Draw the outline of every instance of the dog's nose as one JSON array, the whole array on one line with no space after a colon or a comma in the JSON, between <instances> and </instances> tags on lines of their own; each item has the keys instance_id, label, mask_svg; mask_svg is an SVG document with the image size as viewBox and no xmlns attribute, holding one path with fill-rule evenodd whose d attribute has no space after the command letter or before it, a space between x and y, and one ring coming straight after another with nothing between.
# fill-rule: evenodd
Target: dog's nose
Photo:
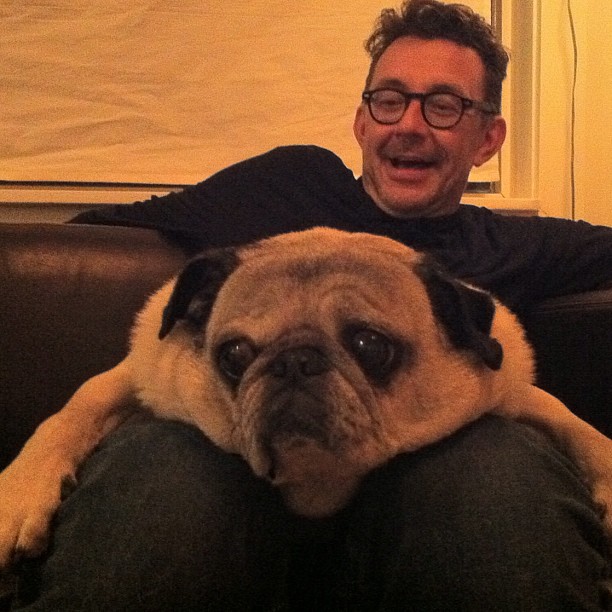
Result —
<instances>
[{"instance_id":1,"label":"dog's nose","mask_svg":"<svg viewBox=\"0 0 612 612\"><path fill-rule=\"evenodd\" d=\"M328 359L316 347L298 347L285 350L277 355L272 361L269 366L269 371L271 375L278 378L309 377L320 375L326 372L331 368Z\"/></svg>"}]
</instances>

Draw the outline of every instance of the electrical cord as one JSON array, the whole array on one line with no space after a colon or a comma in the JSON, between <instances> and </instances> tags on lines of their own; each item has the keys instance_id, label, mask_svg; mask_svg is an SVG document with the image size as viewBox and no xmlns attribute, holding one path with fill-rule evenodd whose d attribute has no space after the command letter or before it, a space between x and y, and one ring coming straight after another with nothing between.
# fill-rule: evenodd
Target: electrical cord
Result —
<instances>
[{"instance_id":1,"label":"electrical cord","mask_svg":"<svg viewBox=\"0 0 612 612\"><path fill-rule=\"evenodd\" d=\"M573 57L573 75L571 95L571 113L570 136L570 177L571 199L571 218L576 221L576 184L575 161L575 150L576 146L575 139L576 115L576 92L578 68L578 49L575 24L572 9L572 4L571 0L567 0L567 8L572 41Z\"/></svg>"}]
</instances>

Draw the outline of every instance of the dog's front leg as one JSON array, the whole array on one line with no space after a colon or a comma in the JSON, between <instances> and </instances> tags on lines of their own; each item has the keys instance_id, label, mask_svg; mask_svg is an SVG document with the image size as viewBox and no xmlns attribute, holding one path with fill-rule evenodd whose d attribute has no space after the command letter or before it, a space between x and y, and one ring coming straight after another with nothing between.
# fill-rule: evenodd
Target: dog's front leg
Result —
<instances>
[{"instance_id":1,"label":"dog's front leg","mask_svg":"<svg viewBox=\"0 0 612 612\"><path fill-rule=\"evenodd\" d=\"M498 413L543 429L552 437L578 466L592 490L593 498L605 511L603 520L608 537L612 543L612 441L604 435L574 414L559 400L543 390L531 385L524 385L497 409Z\"/></svg>"},{"instance_id":2,"label":"dog's front leg","mask_svg":"<svg viewBox=\"0 0 612 612\"><path fill-rule=\"evenodd\" d=\"M89 455L102 438L112 431L132 413L134 404L129 369L125 362L121 362L118 366L87 381L76 392L63 409L43 422L27 442L18 456L0 475L0 569L7 567L18 558L40 554L46 547L50 522L58 507L67 488L74 487L76 470L82 461Z\"/></svg>"}]
</instances>

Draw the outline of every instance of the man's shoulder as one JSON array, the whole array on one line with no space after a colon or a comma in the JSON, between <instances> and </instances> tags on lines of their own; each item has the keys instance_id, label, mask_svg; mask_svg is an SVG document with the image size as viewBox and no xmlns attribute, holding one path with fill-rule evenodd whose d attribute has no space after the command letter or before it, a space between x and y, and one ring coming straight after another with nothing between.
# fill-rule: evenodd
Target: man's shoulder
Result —
<instances>
[{"instance_id":1,"label":"man's shoulder","mask_svg":"<svg viewBox=\"0 0 612 612\"><path fill-rule=\"evenodd\" d=\"M506 214L477 206L461 205L458 215L464 235L476 234L500 245L506 244L519 248L528 242L532 247L538 246L548 253L558 253L559 256L584 249L596 249L609 252L612 246L612 228L608 227L593 225L585 221L534 215L520 215Z\"/></svg>"},{"instance_id":2,"label":"man's shoulder","mask_svg":"<svg viewBox=\"0 0 612 612\"><path fill-rule=\"evenodd\" d=\"M294 182L298 184L314 180L338 180L339 177L352 176L351 172L337 155L328 149L315 145L291 145L280 146L252 157L247 158L223 169L198 185L204 187L221 185L227 182L235 183L244 181L244 184L278 182Z\"/></svg>"},{"instance_id":3,"label":"man's shoulder","mask_svg":"<svg viewBox=\"0 0 612 612\"><path fill-rule=\"evenodd\" d=\"M334 161L342 163L342 160L332 151L318 145L310 144L303 144L301 145L286 145L275 147L262 155L265 156L283 158L301 158L315 161L320 160Z\"/></svg>"},{"instance_id":4,"label":"man's shoulder","mask_svg":"<svg viewBox=\"0 0 612 612\"><path fill-rule=\"evenodd\" d=\"M335 153L322 147L314 145L292 145L278 147L258 155L244 160L226 168L196 186L195 191L199 194L216 195L220 192L226 193L241 194L248 198L255 197L259 193L268 196L272 193L286 198L287 194L331 192L335 193L354 189L355 178L352 172Z\"/></svg>"},{"instance_id":5,"label":"man's shoulder","mask_svg":"<svg viewBox=\"0 0 612 612\"><path fill-rule=\"evenodd\" d=\"M564 220L532 216L514 215L479 206L462 204L457 212L455 219L457 229L464 238L474 242L483 242L496 245L500 248L519 249L525 242L529 242L533 246L544 243L549 241L551 236L559 235L559 224L571 238L574 233L572 223ZM568 223L569 227L564 226Z\"/></svg>"},{"instance_id":6,"label":"man's shoulder","mask_svg":"<svg viewBox=\"0 0 612 612\"><path fill-rule=\"evenodd\" d=\"M519 231L523 231L527 227L532 227L536 230L541 228L545 228L549 225L554 225L554 220L533 215L526 216L522 215L516 215L502 211L494 210L481 206L466 204L461 204L458 210L458 217L462 222L467 223L478 224L492 228L498 228L504 231L510 231L515 228Z\"/></svg>"},{"instance_id":7,"label":"man's shoulder","mask_svg":"<svg viewBox=\"0 0 612 612\"><path fill-rule=\"evenodd\" d=\"M277 147L245 162L258 168L267 167L281 168L291 174L299 174L307 170L323 174L347 174L351 172L346 166L340 157L331 151L318 145L289 145Z\"/></svg>"}]
</instances>

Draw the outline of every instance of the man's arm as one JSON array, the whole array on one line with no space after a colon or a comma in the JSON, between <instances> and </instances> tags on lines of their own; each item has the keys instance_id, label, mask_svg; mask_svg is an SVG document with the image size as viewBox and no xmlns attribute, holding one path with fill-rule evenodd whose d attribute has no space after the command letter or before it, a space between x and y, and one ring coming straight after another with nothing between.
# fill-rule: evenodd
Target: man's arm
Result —
<instances>
[{"instance_id":1,"label":"man's arm","mask_svg":"<svg viewBox=\"0 0 612 612\"><path fill-rule=\"evenodd\" d=\"M158 230L190 253L207 248L224 247L247 243L284 232L295 231L319 225L349 226L354 215L359 220L360 213L356 210L357 184L352 173L335 154L320 147L312 146L289 146L278 148L230 166L201 182L178 192L129 205L106 206L82 213L71 221L76 223L133 226ZM355 229L364 229L360 223Z\"/></svg>"}]
</instances>

